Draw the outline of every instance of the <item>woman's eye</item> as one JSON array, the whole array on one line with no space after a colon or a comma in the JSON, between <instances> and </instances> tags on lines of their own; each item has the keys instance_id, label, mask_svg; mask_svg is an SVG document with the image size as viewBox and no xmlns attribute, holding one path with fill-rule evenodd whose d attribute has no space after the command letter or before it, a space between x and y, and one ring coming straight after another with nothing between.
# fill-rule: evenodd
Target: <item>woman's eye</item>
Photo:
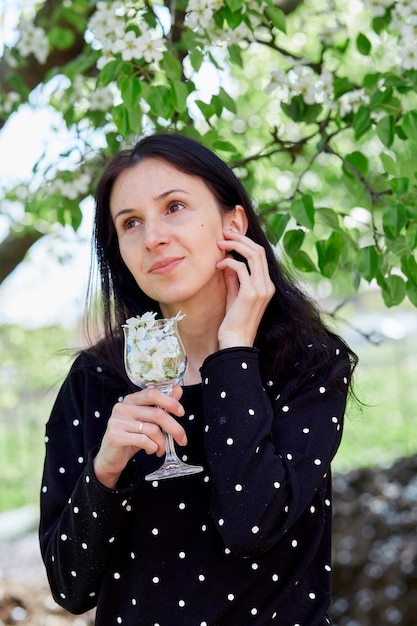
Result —
<instances>
[{"instance_id":1,"label":"woman's eye","mask_svg":"<svg viewBox=\"0 0 417 626\"><path fill-rule=\"evenodd\" d=\"M174 213L180 211L184 208L184 205L180 202L174 201L169 204L169 212Z\"/></svg>"},{"instance_id":2,"label":"woman's eye","mask_svg":"<svg viewBox=\"0 0 417 626\"><path fill-rule=\"evenodd\" d=\"M128 218L124 223L124 229L127 230L141 225L141 223L138 219L134 218Z\"/></svg>"}]
</instances>

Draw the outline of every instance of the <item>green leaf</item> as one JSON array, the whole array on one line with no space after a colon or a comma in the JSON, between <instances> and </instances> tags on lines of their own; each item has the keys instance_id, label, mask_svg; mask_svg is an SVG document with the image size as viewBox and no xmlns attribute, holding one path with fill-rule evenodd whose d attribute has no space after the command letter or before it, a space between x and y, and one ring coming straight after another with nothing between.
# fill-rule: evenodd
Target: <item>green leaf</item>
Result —
<instances>
[{"instance_id":1,"label":"green leaf","mask_svg":"<svg viewBox=\"0 0 417 626\"><path fill-rule=\"evenodd\" d=\"M398 197L400 197L404 195L408 192L409 184L409 179L406 177L399 177L395 178L393 178L390 182L391 188L394 194Z\"/></svg>"},{"instance_id":2,"label":"green leaf","mask_svg":"<svg viewBox=\"0 0 417 626\"><path fill-rule=\"evenodd\" d=\"M119 86L123 102L127 108L138 107L142 91L141 83L138 77L134 75L129 76L123 76L119 82Z\"/></svg>"},{"instance_id":3,"label":"green leaf","mask_svg":"<svg viewBox=\"0 0 417 626\"><path fill-rule=\"evenodd\" d=\"M150 107L153 118L160 117L168 120L174 111L173 100L173 91L164 85L151 85L149 91L147 102Z\"/></svg>"},{"instance_id":4,"label":"green leaf","mask_svg":"<svg viewBox=\"0 0 417 626\"><path fill-rule=\"evenodd\" d=\"M389 86L389 88L385 86L384 90L377 89L372 93L371 98L368 106L372 109L379 107L385 109L386 104L390 109L392 106L392 98L393 88Z\"/></svg>"},{"instance_id":5,"label":"green leaf","mask_svg":"<svg viewBox=\"0 0 417 626\"><path fill-rule=\"evenodd\" d=\"M355 85L346 78L342 77L343 78L336 78L333 86L334 94L336 99L341 97L344 94L355 89Z\"/></svg>"},{"instance_id":6,"label":"green leaf","mask_svg":"<svg viewBox=\"0 0 417 626\"><path fill-rule=\"evenodd\" d=\"M284 113L291 119L296 122L302 121L304 118L305 108L306 106L302 96L298 95L291 98L289 103L285 102L281 102L281 108Z\"/></svg>"},{"instance_id":7,"label":"green leaf","mask_svg":"<svg viewBox=\"0 0 417 626\"><path fill-rule=\"evenodd\" d=\"M405 296L406 292L406 286L404 280L400 276L396 275L391 275L379 283L382 290L382 295L386 306L390 307L398 305L402 302Z\"/></svg>"},{"instance_id":8,"label":"green leaf","mask_svg":"<svg viewBox=\"0 0 417 626\"><path fill-rule=\"evenodd\" d=\"M129 123L130 131L138 134L142 131L142 126L143 116L141 108L139 106L135 106L132 108L128 109L128 119Z\"/></svg>"},{"instance_id":9,"label":"green leaf","mask_svg":"<svg viewBox=\"0 0 417 626\"><path fill-rule=\"evenodd\" d=\"M414 251L417 247L417 224L415 223L409 225L406 230L405 238L407 247L410 252Z\"/></svg>"},{"instance_id":10,"label":"green leaf","mask_svg":"<svg viewBox=\"0 0 417 626\"><path fill-rule=\"evenodd\" d=\"M389 147L393 144L394 138L394 117L390 115L387 115L378 122L375 129L376 133L380 140L385 146Z\"/></svg>"},{"instance_id":11,"label":"green leaf","mask_svg":"<svg viewBox=\"0 0 417 626\"><path fill-rule=\"evenodd\" d=\"M386 153L381 153L380 156L381 162L387 174L389 174L392 176L397 176L398 174L397 165L393 158L389 155Z\"/></svg>"},{"instance_id":12,"label":"green leaf","mask_svg":"<svg viewBox=\"0 0 417 626\"><path fill-rule=\"evenodd\" d=\"M236 148L231 142L220 139L216 139L213 143L212 147L215 150L236 154Z\"/></svg>"},{"instance_id":13,"label":"green leaf","mask_svg":"<svg viewBox=\"0 0 417 626\"><path fill-rule=\"evenodd\" d=\"M267 7L265 11L267 16L271 21L274 26L279 30L284 33L286 33L285 16L284 12L280 9L275 6L270 2L269 2Z\"/></svg>"},{"instance_id":14,"label":"green leaf","mask_svg":"<svg viewBox=\"0 0 417 626\"><path fill-rule=\"evenodd\" d=\"M274 239L274 243L278 243L282 236L285 231L287 225L291 218L288 213L276 213L270 223L270 230L272 233Z\"/></svg>"},{"instance_id":15,"label":"green leaf","mask_svg":"<svg viewBox=\"0 0 417 626\"><path fill-rule=\"evenodd\" d=\"M177 57L167 51L163 54L163 66L166 72L167 76L170 80L175 81L181 80L182 76L182 66Z\"/></svg>"},{"instance_id":16,"label":"green leaf","mask_svg":"<svg viewBox=\"0 0 417 626\"><path fill-rule=\"evenodd\" d=\"M201 51L197 49L193 49L189 54L189 58L192 68L197 72L200 68L202 64L204 59L204 55Z\"/></svg>"},{"instance_id":17,"label":"green leaf","mask_svg":"<svg viewBox=\"0 0 417 626\"><path fill-rule=\"evenodd\" d=\"M244 0L225 0L225 3L229 8L232 12L238 11L238 10L242 9L243 1Z\"/></svg>"},{"instance_id":18,"label":"green leaf","mask_svg":"<svg viewBox=\"0 0 417 626\"><path fill-rule=\"evenodd\" d=\"M206 102L200 100L196 100L195 103L199 108L203 115L206 120L209 120L212 116L216 114L216 110L212 103L204 103Z\"/></svg>"},{"instance_id":19,"label":"green leaf","mask_svg":"<svg viewBox=\"0 0 417 626\"><path fill-rule=\"evenodd\" d=\"M130 127L127 109L123 103L112 108L112 114L113 120L119 132L123 135L128 135L130 131Z\"/></svg>"},{"instance_id":20,"label":"green leaf","mask_svg":"<svg viewBox=\"0 0 417 626\"><path fill-rule=\"evenodd\" d=\"M376 277L378 268L378 255L374 246L366 246L358 250L356 256L356 263L359 271L361 275L369 282Z\"/></svg>"},{"instance_id":21,"label":"green leaf","mask_svg":"<svg viewBox=\"0 0 417 626\"><path fill-rule=\"evenodd\" d=\"M290 230L285 233L283 240L284 249L289 256L293 257L300 249L305 237L304 231L300 229L295 230Z\"/></svg>"},{"instance_id":22,"label":"green leaf","mask_svg":"<svg viewBox=\"0 0 417 626\"><path fill-rule=\"evenodd\" d=\"M358 139L364 135L371 127L371 113L370 109L362 105L355 114L353 118L353 126L355 133L355 138Z\"/></svg>"},{"instance_id":23,"label":"green leaf","mask_svg":"<svg viewBox=\"0 0 417 626\"><path fill-rule=\"evenodd\" d=\"M417 111L413 110L406 113L403 118L401 126L405 133L408 138L417 138Z\"/></svg>"},{"instance_id":24,"label":"green leaf","mask_svg":"<svg viewBox=\"0 0 417 626\"><path fill-rule=\"evenodd\" d=\"M395 205L391 205L386 208L383 213L383 229L385 234L387 238L393 240L400 234L401 230L405 225L406 221L406 214L404 205L401 202Z\"/></svg>"},{"instance_id":25,"label":"green leaf","mask_svg":"<svg viewBox=\"0 0 417 626\"><path fill-rule=\"evenodd\" d=\"M175 96L175 109L180 113L186 112L187 107L187 99L189 94L187 85L183 82L179 81L173 81L173 88Z\"/></svg>"},{"instance_id":26,"label":"green leaf","mask_svg":"<svg viewBox=\"0 0 417 626\"><path fill-rule=\"evenodd\" d=\"M363 34L359 33L356 40L356 46L358 50L361 54L366 56L370 54L371 48L372 48L371 43L367 37Z\"/></svg>"},{"instance_id":27,"label":"green leaf","mask_svg":"<svg viewBox=\"0 0 417 626\"><path fill-rule=\"evenodd\" d=\"M380 34L383 30L387 28L390 23L391 19L391 14L389 10L385 8L385 14L382 16L378 16L373 18L372 23L372 27L374 31L378 34Z\"/></svg>"},{"instance_id":28,"label":"green leaf","mask_svg":"<svg viewBox=\"0 0 417 626\"><path fill-rule=\"evenodd\" d=\"M233 63L239 67L243 67L243 63L242 52L240 46L236 44L233 44L228 46L228 50L230 59L232 63Z\"/></svg>"},{"instance_id":29,"label":"green leaf","mask_svg":"<svg viewBox=\"0 0 417 626\"><path fill-rule=\"evenodd\" d=\"M302 198L298 198L293 201L291 205L291 213L300 225L310 229L314 227L315 218L315 214L313 202L312 198L308 195L303 195Z\"/></svg>"},{"instance_id":30,"label":"green leaf","mask_svg":"<svg viewBox=\"0 0 417 626\"><path fill-rule=\"evenodd\" d=\"M318 255L318 266L323 276L330 278L333 276L338 266L339 259L345 244L343 235L337 232L333 232L330 237L324 240L319 240L316 244Z\"/></svg>"},{"instance_id":31,"label":"green leaf","mask_svg":"<svg viewBox=\"0 0 417 626\"><path fill-rule=\"evenodd\" d=\"M349 164L363 176L367 175L369 164L368 159L363 153L358 151L355 151L345 156L345 159ZM348 176L352 176L352 171L347 167L343 166L343 169Z\"/></svg>"},{"instance_id":32,"label":"green leaf","mask_svg":"<svg viewBox=\"0 0 417 626\"><path fill-rule=\"evenodd\" d=\"M408 281L406 285L406 294L411 303L416 307L417 307L417 286L409 281Z\"/></svg>"},{"instance_id":33,"label":"green leaf","mask_svg":"<svg viewBox=\"0 0 417 626\"><path fill-rule=\"evenodd\" d=\"M406 177L411 181L415 181L417 174L417 159L405 159L401 160L400 165L399 172L401 177Z\"/></svg>"},{"instance_id":34,"label":"green leaf","mask_svg":"<svg viewBox=\"0 0 417 626\"><path fill-rule=\"evenodd\" d=\"M417 262L412 254L401 257L401 268L403 272L412 283L417 287Z\"/></svg>"},{"instance_id":35,"label":"green leaf","mask_svg":"<svg viewBox=\"0 0 417 626\"><path fill-rule=\"evenodd\" d=\"M236 103L234 99L222 88L219 91L218 97L222 103L223 107L232 112L236 114Z\"/></svg>"},{"instance_id":36,"label":"green leaf","mask_svg":"<svg viewBox=\"0 0 417 626\"><path fill-rule=\"evenodd\" d=\"M120 72L120 69L122 65L122 62L118 60L114 60L107 63L101 70L98 76L97 83L100 85L106 86L116 79Z\"/></svg>"},{"instance_id":37,"label":"green leaf","mask_svg":"<svg viewBox=\"0 0 417 626\"><path fill-rule=\"evenodd\" d=\"M301 250L292 257L292 261L295 267L299 270L304 272L308 272L317 271L317 269L314 263L308 254L305 251Z\"/></svg>"},{"instance_id":38,"label":"green leaf","mask_svg":"<svg viewBox=\"0 0 417 626\"><path fill-rule=\"evenodd\" d=\"M321 219L322 223L327 225L334 230L338 230L340 226L339 225L339 216L337 212L330 208L327 207L315 208L316 223Z\"/></svg>"}]
</instances>

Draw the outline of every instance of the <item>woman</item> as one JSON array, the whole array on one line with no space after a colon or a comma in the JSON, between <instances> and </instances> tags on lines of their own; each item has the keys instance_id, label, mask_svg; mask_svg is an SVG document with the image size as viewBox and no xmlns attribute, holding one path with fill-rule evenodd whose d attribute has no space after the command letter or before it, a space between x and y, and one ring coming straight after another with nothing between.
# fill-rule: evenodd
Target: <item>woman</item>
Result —
<instances>
[{"instance_id":1,"label":"woman","mask_svg":"<svg viewBox=\"0 0 417 626\"><path fill-rule=\"evenodd\" d=\"M104 171L96 195L95 244L101 283L105 338L78 356L59 394L47 427L46 456L42 489L40 536L42 552L54 598L69 611L79 614L97 605L96 625L225 626L243 625L318 626L331 623L327 615L330 599L331 484L330 463L340 443L343 418L355 357L343 341L324 327L314 307L287 277L277 262L243 188L228 166L203 146L184 136L165 134L145 137L133 148L115 156ZM167 318L183 313L179 326L189 363L183 386L175 386L171 397L155 389L138 390L129 383L124 371L121 327L128 318L148 311ZM172 435L184 460L204 467L202 474L147 483L143 477L160 465L165 450L161 427Z\"/></svg>"}]
</instances>

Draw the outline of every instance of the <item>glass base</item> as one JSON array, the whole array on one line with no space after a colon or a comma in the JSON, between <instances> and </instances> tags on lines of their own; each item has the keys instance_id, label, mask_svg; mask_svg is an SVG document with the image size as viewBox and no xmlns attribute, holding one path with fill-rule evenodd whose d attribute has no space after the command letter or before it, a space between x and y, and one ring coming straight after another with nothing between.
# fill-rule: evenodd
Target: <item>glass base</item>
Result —
<instances>
[{"instance_id":1,"label":"glass base","mask_svg":"<svg viewBox=\"0 0 417 626\"><path fill-rule=\"evenodd\" d=\"M161 480L163 479L180 477L199 473L203 471L203 467L201 466L187 464L179 460L165 460L162 466L157 470L145 476L145 481Z\"/></svg>"}]
</instances>

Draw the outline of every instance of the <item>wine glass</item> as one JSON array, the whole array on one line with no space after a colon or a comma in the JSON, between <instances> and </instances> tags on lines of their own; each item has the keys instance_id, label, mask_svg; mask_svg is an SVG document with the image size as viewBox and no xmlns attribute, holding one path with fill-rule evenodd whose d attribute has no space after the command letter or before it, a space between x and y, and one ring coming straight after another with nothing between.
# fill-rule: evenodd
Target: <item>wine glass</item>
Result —
<instances>
[{"instance_id":1,"label":"wine glass","mask_svg":"<svg viewBox=\"0 0 417 626\"><path fill-rule=\"evenodd\" d=\"M165 319L155 319L156 313L146 313L143 315L128 319L123 327L125 341L124 356L125 367L129 379L136 385L140 387L154 387L169 395L172 393L172 386L179 383L186 371L187 365L187 359L186 352L178 332L177 321L182 318L179 314L173 318ZM163 430L166 448L166 453L164 461L161 467L144 478L148 481L189 475L203 471L203 467L187 464L180 460L176 453L172 436Z\"/></svg>"}]
</instances>

